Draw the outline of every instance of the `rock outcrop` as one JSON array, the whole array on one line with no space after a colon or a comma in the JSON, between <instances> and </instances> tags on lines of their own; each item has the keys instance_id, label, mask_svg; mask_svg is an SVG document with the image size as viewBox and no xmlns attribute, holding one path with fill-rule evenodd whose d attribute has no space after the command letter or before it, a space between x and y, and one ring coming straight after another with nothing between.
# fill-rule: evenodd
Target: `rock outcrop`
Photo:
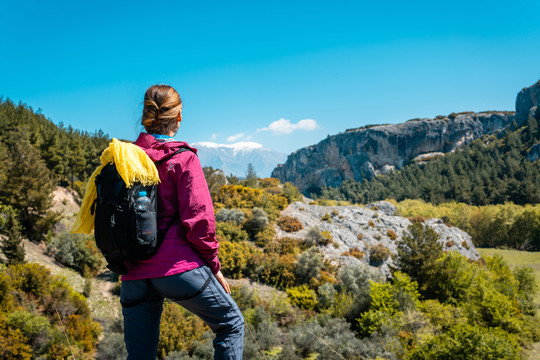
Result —
<instances>
[{"instance_id":1,"label":"rock outcrop","mask_svg":"<svg viewBox=\"0 0 540 360\"><path fill-rule=\"evenodd\" d=\"M534 115L539 106L540 98L540 79L537 83L529 87L522 89L518 94L516 100L516 113L515 117L518 124L521 124L527 121L530 115Z\"/></svg>"},{"instance_id":2,"label":"rock outcrop","mask_svg":"<svg viewBox=\"0 0 540 360\"><path fill-rule=\"evenodd\" d=\"M540 81L530 87L523 89L518 95L516 101L516 113L503 111L474 113L470 112L440 116L433 119L415 119L399 124L366 126L328 137L315 145L300 149L289 155L286 162L277 166L272 173L272 177L277 177L283 182L291 182L304 191L325 186L337 187L346 179L352 178L357 181L371 178L379 174L385 174L399 168L412 161L421 163L455 150L486 134L494 133L515 121L519 124L526 122L530 114L538 112L540 96Z\"/></svg>"},{"instance_id":3,"label":"rock outcrop","mask_svg":"<svg viewBox=\"0 0 540 360\"><path fill-rule=\"evenodd\" d=\"M408 232L408 228L411 223L409 219L393 215L395 207L387 202L377 202L366 207L352 206L325 206L311 205L301 202L295 202L283 211L282 215L295 217L303 224L304 229L291 233L285 232L277 227L277 237L285 237L304 238L311 227L317 227L322 231L327 231L332 237L332 243L321 247L321 251L327 259L337 265L360 263L374 265L387 275L391 274L389 269L395 264L391 255L378 264L373 264L371 255L374 247L384 246L392 254L397 254L396 241ZM470 235L458 228L445 225L441 219L427 219L424 224L433 228L439 235L439 239L444 251L457 251L471 260L479 260L480 256L473 244ZM363 252L361 259L347 254L351 250ZM322 219L327 214L327 221Z\"/></svg>"},{"instance_id":4,"label":"rock outcrop","mask_svg":"<svg viewBox=\"0 0 540 360\"><path fill-rule=\"evenodd\" d=\"M276 166L271 177L277 177L283 182L291 182L303 190L325 186L338 187L345 179L352 178L358 181L365 178L369 179L381 173L387 173L403 166L416 158L422 160L433 152L437 157L442 153L450 152L486 134L492 133L503 128L514 120L514 114L507 112L487 112L483 113L465 113L432 119L416 119L393 125L379 125L350 130L327 138L316 145L300 149L288 156L286 163Z\"/></svg>"}]
</instances>

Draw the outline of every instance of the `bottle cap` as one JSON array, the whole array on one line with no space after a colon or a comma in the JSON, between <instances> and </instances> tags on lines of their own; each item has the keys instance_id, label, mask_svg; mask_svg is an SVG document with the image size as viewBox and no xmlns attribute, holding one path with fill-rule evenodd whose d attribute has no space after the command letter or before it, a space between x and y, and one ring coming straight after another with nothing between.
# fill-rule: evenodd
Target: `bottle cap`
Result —
<instances>
[{"instance_id":1,"label":"bottle cap","mask_svg":"<svg viewBox=\"0 0 540 360\"><path fill-rule=\"evenodd\" d=\"M139 197L147 196L147 195L146 191L140 191L139 193Z\"/></svg>"}]
</instances>

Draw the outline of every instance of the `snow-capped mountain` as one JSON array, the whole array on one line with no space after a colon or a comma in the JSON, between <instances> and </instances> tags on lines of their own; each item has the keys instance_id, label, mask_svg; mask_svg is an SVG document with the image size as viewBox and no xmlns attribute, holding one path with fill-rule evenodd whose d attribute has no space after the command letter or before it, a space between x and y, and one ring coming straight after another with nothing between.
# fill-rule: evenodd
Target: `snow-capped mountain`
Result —
<instances>
[{"instance_id":1,"label":"snow-capped mountain","mask_svg":"<svg viewBox=\"0 0 540 360\"><path fill-rule=\"evenodd\" d=\"M240 142L233 144L219 144L211 142L199 142L191 144L198 149L198 153L202 166L210 166L224 171L227 175L232 174L241 177L246 175L248 163L251 163L255 168L258 177L269 177L272 171L279 163L283 163L286 159L287 155L270 149L264 148L261 144L254 142Z\"/></svg>"}]
</instances>

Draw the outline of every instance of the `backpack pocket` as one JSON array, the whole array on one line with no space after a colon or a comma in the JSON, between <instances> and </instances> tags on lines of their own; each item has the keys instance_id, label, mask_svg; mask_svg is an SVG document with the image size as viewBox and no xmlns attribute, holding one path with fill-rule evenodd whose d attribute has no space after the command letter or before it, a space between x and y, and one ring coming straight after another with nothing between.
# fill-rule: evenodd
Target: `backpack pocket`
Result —
<instances>
[{"instance_id":1,"label":"backpack pocket","mask_svg":"<svg viewBox=\"0 0 540 360\"><path fill-rule=\"evenodd\" d=\"M141 245L146 246L155 247L157 239L157 225L156 212L148 211L135 211L136 215L137 242Z\"/></svg>"}]
</instances>

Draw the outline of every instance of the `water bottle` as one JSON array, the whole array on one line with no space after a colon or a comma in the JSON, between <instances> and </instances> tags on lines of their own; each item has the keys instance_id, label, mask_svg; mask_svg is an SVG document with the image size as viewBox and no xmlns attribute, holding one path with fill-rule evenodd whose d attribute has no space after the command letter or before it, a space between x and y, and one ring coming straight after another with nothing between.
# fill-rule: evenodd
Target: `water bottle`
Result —
<instances>
[{"instance_id":1,"label":"water bottle","mask_svg":"<svg viewBox=\"0 0 540 360\"><path fill-rule=\"evenodd\" d=\"M151 200L147 195L146 191L140 191L138 197L135 202L136 219L137 231L137 241L142 245L150 245L155 243L157 235L157 226L155 212L151 212Z\"/></svg>"},{"instance_id":2,"label":"water bottle","mask_svg":"<svg viewBox=\"0 0 540 360\"><path fill-rule=\"evenodd\" d=\"M151 205L151 201L149 197L147 197L147 195L146 191L139 191L139 196L136 200L135 205L135 209L138 211L144 212L150 210Z\"/></svg>"}]
</instances>

